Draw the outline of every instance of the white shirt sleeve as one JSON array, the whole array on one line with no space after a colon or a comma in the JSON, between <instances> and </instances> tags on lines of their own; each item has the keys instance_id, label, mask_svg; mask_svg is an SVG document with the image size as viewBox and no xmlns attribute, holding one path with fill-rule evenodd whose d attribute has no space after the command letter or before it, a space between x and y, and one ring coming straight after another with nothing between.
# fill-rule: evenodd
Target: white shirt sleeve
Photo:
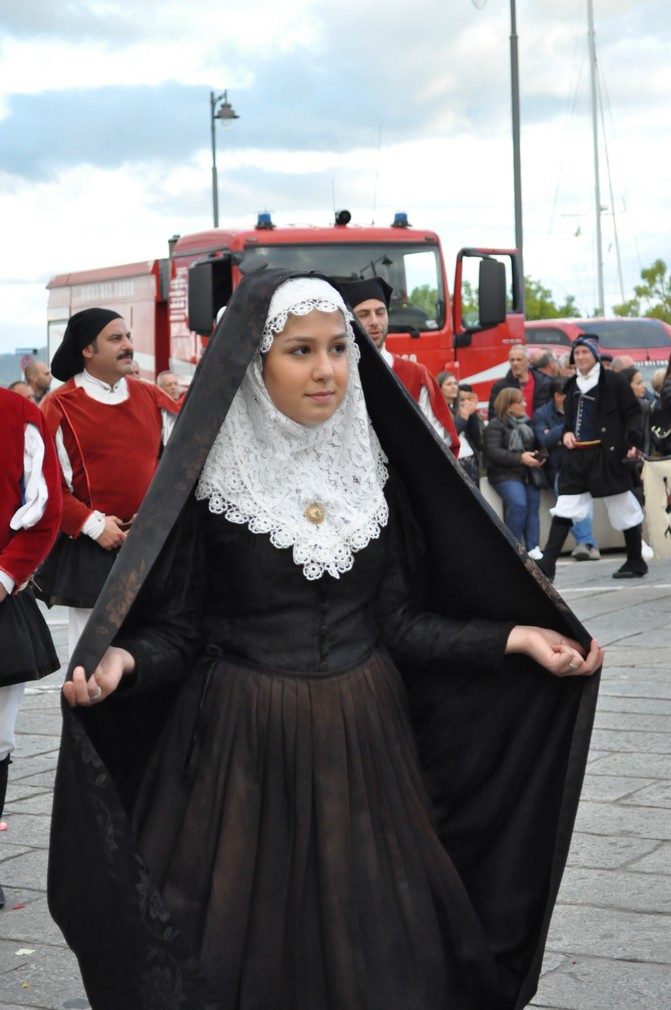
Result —
<instances>
[{"instance_id":1,"label":"white shirt sleeve","mask_svg":"<svg viewBox=\"0 0 671 1010\"><path fill-rule=\"evenodd\" d=\"M67 485L71 491L73 474L71 462L64 444L63 434L60 425L56 432L55 439L56 448L59 461Z\"/></svg>"},{"instance_id":2,"label":"white shirt sleeve","mask_svg":"<svg viewBox=\"0 0 671 1010\"><path fill-rule=\"evenodd\" d=\"M43 465L45 449L42 437L36 426L28 423L24 432L23 476L24 492L24 502L11 518L9 525L12 530L30 529L37 524L44 514L48 499L48 491L43 472ZM8 573L0 570L0 582L10 595L14 591L15 583Z\"/></svg>"},{"instance_id":3,"label":"white shirt sleeve","mask_svg":"<svg viewBox=\"0 0 671 1010\"><path fill-rule=\"evenodd\" d=\"M162 432L161 437L162 445L165 446L171 434L178 415L174 414L167 410L161 408L162 424Z\"/></svg>"},{"instance_id":4,"label":"white shirt sleeve","mask_svg":"<svg viewBox=\"0 0 671 1010\"><path fill-rule=\"evenodd\" d=\"M422 386L420 392L418 403L420 409L431 426L442 440L449 446L452 444L452 438L450 434L436 417L433 411L429 393L426 387Z\"/></svg>"},{"instance_id":5,"label":"white shirt sleeve","mask_svg":"<svg viewBox=\"0 0 671 1010\"><path fill-rule=\"evenodd\" d=\"M32 424L27 424L24 433L24 503L16 512L10 520L10 526L12 530L28 529L37 524L44 514L48 499L48 490L42 470L45 450L44 442L36 426Z\"/></svg>"}]
</instances>

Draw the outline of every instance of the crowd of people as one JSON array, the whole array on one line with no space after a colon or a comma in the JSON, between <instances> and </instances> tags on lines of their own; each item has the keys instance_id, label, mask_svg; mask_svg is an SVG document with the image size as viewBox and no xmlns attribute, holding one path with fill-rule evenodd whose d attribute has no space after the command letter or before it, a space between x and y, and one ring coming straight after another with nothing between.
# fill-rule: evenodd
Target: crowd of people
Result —
<instances>
[{"instance_id":1,"label":"crowd of people","mask_svg":"<svg viewBox=\"0 0 671 1010\"><path fill-rule=\"evenodd\" d=\"M494 384L486 421L473 388L387 351L391 287L378 277L337 286L327 278L269 270L241 281L185 396L171 371L143 381L124 318L103 307L75 313L49 366L35 361L0 399L0 421L10 450L0 461L0 647L15 658L0 677L0 815L23 685L59 666L37 598L70 607L69 667L63 691L63 732L54 798L49 879L50 910L78 958L92 1010L180 1005L196 1010L398 1010L439 1008L519 1010L533 997L577 805L603 653L548 585L558 555L571 528L578 561L600 557L592 529L592 500L603 497L611 523L624 534L628 558L616 577L644 576L639 462L671 438L671 362L652 401L632 362L607 362L595 339L580 337L564 362L512 346L508 374ZM476 489L484 475L503 502L506 528L483 507ZM539 504L543 487L556 494L549 539L540 544ZM476 541L488 559L487 593L471 554Z\"/></svg>"},{"instance_id":2,"label":"crowd of people","mask_svg":"<svg viewBox=\"0 0 671 1010\"><path fill-rule=\"evenodd\" d=\"M613 578L644 577L653 551L641 537L645 502L641 477L643 460L671 457L671 364L654 372L649 390L641 373L630 356L614 357L601 351L598 338L585 334L560 358L550 351L521 345L510 347L508 373L492 385L486 423L477 414L470 385L461 385L452 373L441 371L435 378L457 422L457 431L469 447L466 458L458 457L468 475L477 482L483 474L501 500L506 524L550 580L554 578L556 561L569 531L576 541L571 554L578 561L600 560L601 554L593 529L594 498L603 499L611 526L623 532L628 559ZM556 500L550 511L553 517L547 544L540 545L540 506L542 489L550 490Z\"/></svg>"},{"instance_id":3,"label":"crowd of people","mask_svg":"<svg viewBox=\"0 0 671 1010\"><path fill-rule=\"evenodd\" d=\"M72 317L50 367L36 358L25 365L24 376L0 391L0 412L3 446L0 469L0 647L4 658L0 671L0 828L15 737L15 725L25 683L55 671L59 664L49 631L35 600L40 598L49 606L61 603L69 608L68 652L73 650L153 476L183 395L172 373L161 373L156 384L141 381L125 321L114 311L98 308L81 311ZM53 376L63 384L50 392ZM0 887L0 908L6 901Z\"/></svg>"}]
</instances>

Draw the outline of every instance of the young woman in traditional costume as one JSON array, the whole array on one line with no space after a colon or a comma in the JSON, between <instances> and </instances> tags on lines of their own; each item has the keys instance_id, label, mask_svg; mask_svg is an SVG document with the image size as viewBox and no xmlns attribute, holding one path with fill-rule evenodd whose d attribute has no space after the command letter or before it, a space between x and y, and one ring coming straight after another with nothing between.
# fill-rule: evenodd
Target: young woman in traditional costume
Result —
<instances>
[{"instance_id":1,"label":"young woman in traditional costume","mask_svg":"<svg viewBox=\"0 0 671 1010\"><path fill-rule=\"evenodd\" d=\"M535 991L547 929L568 846L587 750L602 652L479 499L348 311L336 289L324 279L270 271L243 280L208 348L151 488L72 662L55 796L49 881L51 910L78 957L93 1010L432 1010L508 1010L525 1005ZM481 544L482 565L472 566L473 543Z\"/></svg>"}]
</instances>

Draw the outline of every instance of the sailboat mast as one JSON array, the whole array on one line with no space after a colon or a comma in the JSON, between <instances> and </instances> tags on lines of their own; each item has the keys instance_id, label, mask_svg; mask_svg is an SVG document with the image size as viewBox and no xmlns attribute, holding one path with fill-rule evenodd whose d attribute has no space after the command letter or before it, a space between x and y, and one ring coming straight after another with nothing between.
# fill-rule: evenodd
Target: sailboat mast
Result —
<instances>
[{"instance_id":1,"label":"sailboat mast","mask_svg":"<svg viewBox=\"0 0 671 1010\"><path fill-rule=\"evenodd\" d=\"M598 293L598 309L600 313L604 313L603 260L601 225L601 205L599 171L598 131L597 71L597 63L593 8L593 0L587 0L588 14L588 29L590 57L591 107L592 119L594 174L596 231L597 277Z\"/></svg>"}]
</instances>

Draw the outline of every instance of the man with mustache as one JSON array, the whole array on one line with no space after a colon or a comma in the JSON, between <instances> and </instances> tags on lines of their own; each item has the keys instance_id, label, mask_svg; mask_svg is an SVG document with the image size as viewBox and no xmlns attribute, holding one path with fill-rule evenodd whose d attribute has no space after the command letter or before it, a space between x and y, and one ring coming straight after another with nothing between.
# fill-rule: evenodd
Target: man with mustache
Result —
<instances>
[{"instance_id":1,"label":"man with mustache","mask_svg":"<svg viewBox=\"0 0 671 1010\"><path fill-rule=\"evenodd\" d=\"M52 374L64 384L46 397L40 407L56 443L61 468L64 504L60 535L50 555L36 576L37 595L48 604L70 606L69 645L71 652L105 581L155 471L163 445L169 435L178 405L155 386L130 377L133 360L132 338L124 320L117 312L102 308L89 308L72 315L52 362Z\"/></svg>"}]
</instances>

